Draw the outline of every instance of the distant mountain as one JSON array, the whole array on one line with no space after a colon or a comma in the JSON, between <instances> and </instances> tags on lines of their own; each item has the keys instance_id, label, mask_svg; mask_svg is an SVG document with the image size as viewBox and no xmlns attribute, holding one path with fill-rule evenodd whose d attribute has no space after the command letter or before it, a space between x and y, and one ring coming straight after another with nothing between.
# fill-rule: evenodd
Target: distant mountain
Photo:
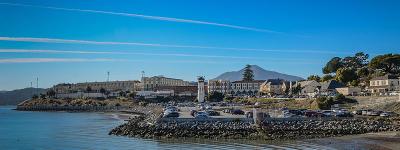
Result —
<instances>
[{"instance_id":1,"label":"distant mountain","mask_svg":"<svg viewBox=\"0 0 400 150\"><path fill-rule=\"evenodd\" d=\"M45 93L46 91L46 89L38 88L40 89L34 88L24 88L26 89L21 89L10 91L1 91L0 94L0 105L16 105L23 101L32 97L33 95L34 94L38 92L41 93Z\"/></svg>"},{"instance_id":2,"label":"distant mountain","mask_svg":"<svg viewBox=\"0 0 400 150\"><path fill-rule=\"evenodd\" d=\"M291 81L305 80L302 78L297 76L289 75L273 71L269 71L262 68L256 65L252 65L251 68L253 70L254 74L254 79L256 80L260 80L277 79L277 78L286 80ZM213 79L214 80L226 80L235 81L242 80L244 69L241 69L243 70L228 72L226 72Z\"/></svg>"}]
</instances>

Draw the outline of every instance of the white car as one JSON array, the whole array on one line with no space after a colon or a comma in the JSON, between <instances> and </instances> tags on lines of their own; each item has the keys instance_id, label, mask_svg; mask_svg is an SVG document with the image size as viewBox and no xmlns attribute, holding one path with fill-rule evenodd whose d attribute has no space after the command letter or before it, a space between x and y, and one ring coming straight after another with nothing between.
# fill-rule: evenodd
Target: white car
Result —
<instances>
[{"instance_id":1,"label":"white car","mask_svg":"<svg viewBox=\"0 0 400 150\"><path fill-rule=\"evenodd\" d=\"M382 117L389 117L391 115L388 113L384 112L379 115Z\"/></svg>"}]
</instances>

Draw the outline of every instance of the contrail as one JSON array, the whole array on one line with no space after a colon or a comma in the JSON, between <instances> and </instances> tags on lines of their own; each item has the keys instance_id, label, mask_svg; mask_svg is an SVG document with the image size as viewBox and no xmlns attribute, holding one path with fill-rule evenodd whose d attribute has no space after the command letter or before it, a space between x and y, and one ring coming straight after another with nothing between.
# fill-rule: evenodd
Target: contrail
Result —
<instances>
[{"instance_id":1,"label":"contrail","mask_svg":"<svg viewBox=\"0 0 400 150\"><path fill-rule=\"evenodd\" d=\"M0 59L0 63L36 63L53 62L96 62L113 61L120 61L116 59L93 59L75 58L8 58L6 59Z\"/></svg>"},{"instance_id":2,"label":"contrail","mask_svg":"<svg viewBox=\"0 0 400 150\"><path fill-rule=\"evenodd\" d=\"M62 53L81 54L105 54L134 55L156 56L168 56L187 57L192 57L211 58L220 58L239 59L263 59L265 58L249 57L229 56L209 55L201 55L191 54L171 53L150 53L130 52L125 52L97 51L81 51L61 50L47 50L29 49L0 49L0 53Z\"/></svg>"},{"instance_id":3,"label":"contrail","mask_svg":"<svg viewBox=\"0 0 400 150\"><path fill-rule=\"evenodd\" d=\"M259 32L263 32L279 34L283 34L283 32L280 32L271 30L248 27L236 25L226 24L211 22L195 20L187 19L174 18L170 17L155 16L139 14L127 13L116 12L106 11L95 10L81 9L67 8L55 7L47 6L31 5L27 4L11 3L0 3L0 5L20 6L27 7L31 7L48 9L59 10L70 11L83 12L94 13L105 14L123 16L139 18L154 20L166 21L173 22L187 23L194 24L198 24L215 26L231 28L236 29L254 31Z\"/></svg>"},{"instance_id":4,"label":"contrail","mask_svg":"<svg viewBox=\"0 0 400 150\"><path fill-rule=\"evenodd\" d=\"M77 44L81 44L104 45L128 45L143 46L158 47L181 48L187 48L208 49L223 50L244 51L263 52L296 53L302 53L325 54L352 54L348 52L327 51L317 50L296 50L280 49L282 50L274 49L266 49L244 48L239 48L219 47L207 46L185 45L178 45L162 44L150 43L128 42L121 42L99 41L78 40L64 39L46 38L24 37L0 37L0 41L8 41L27 42L50 43L54 43Z\"/></svg>"}]
</instances>

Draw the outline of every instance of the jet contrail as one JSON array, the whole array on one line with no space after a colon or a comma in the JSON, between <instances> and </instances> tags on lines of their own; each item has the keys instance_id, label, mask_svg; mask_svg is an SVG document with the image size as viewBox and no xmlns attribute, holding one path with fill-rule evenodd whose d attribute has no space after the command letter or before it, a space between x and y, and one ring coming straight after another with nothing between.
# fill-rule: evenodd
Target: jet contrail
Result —
<instances>
[{"instance_id":1,"label":"jet contrail","mask_svg":"<svg viewBox=\"0 0 400 150\"><path fill-rule=\"evenodd\" d=\"M52 62L96 62L113 61L120 61L116 59L93 59L75 58L8 58L6 59L0 59L0 63L35 63Z\"/></svg>"},{"instance_id":2,"label":"jet contrail","mask_svg":"<svg viewBox=\"0 0 400 150\"><path fill-rule=\"evenodd\" d=\"M143 46L160 47L181 48L188 48L207 49L224 50L245 51L263 52L296 53L304 53L325 54L352 54L348 52L345 53L343 52L332 51L312 50L294 50L280 49L282 50L274 49L266 49L244 48L239 48L219 47L207 46L185 45L177 45L163 44L149 43L127 42L121 42L99 41L78 40L64 39L46 38L24 37L0 37L0 41L7 41L28 42L49 43L55 43L76 44L83 44L104 45L128 45Z\"/></svg>"},{"instance_id":3,"label":"jet contrail","mask_svg":"<svg viewBox=\"0 0 400 150\"><path fill-rule=\"evenodd\" d=\"M139 14L127 13L116 12L106 11L95 10L81 9L68 8L54 7L49 6L31 5L27 4L11 3L0 3L0 5L20 6L27 7L31 7L47 9L59 10L70 11L83 12L94 13L105 14L123 16L139 18L154 20L166 21L173 22L187 23L194 24L198 24L215 26L231 28L236 29L246 30L259 32L263 32L279 34L283 34L283 32L280 32L271 30L248 27L236 25L226 24L211 22L195 20L187 19L174 18L170 17L155 16Z\"/></svg>"},{"instance_id":4,"label":"jet contrail","mask_svg":"<svg viewBox=\"0 0 400 150\"><path fill-rule=\"evenodd\" d=\"M28 49L0 49L0 53L61 53L80 54L107 54L126 55L136 55L155 56L168 56L187 57L192 57L211 58L220 58L239 59L259 59L261 60L265 58L250 57L230 56L209 55L201 55L191 54L171 53L151 53L131 52L124 52L104 51L92 51L88 50L84 51L61 50L48 50Z\"/></svg>"}]
</instances>

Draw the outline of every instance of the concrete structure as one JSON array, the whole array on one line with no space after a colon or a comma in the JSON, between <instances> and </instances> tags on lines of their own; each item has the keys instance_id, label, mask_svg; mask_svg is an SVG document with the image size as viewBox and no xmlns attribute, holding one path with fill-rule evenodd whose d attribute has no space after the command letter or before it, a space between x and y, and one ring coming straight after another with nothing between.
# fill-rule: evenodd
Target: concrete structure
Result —
<instances>
[{"instance_id":1,"label":"concrete structure","mask_svg":"<svg viewBox=\"0 0 400 150\"><path fill-rule=\"evenodd\" d=\"M139 86L140 82L138 81L132 80L134 81L119 81L99 82L92 82L78 83L74 84L66 83L58 84L52 87L54 91L58 94L64 94L82 92L97 93L101 93L101 89L105 89L105 90L110 92L121 91L136 91ZM91 91L86 91L89 89Z\"/></svg>"},{"instance_id":2,"label":"concrete structure","mask_svg":"<svg viewBox=\"0 0 400 150\"><path fill-rule=\"evenodd\" d=\"M234 96L234 95L239 96L248 95L246 96L251 96L255 95L259 92L261 84L266 81L264 80L242 81L235 81L231 82L227 80L209 80L208 83L208 92L210 93L216 91L214 92L219 92L225 94L231 95Z\"/></svg>"},{"instance_id":3,"label":"concrete structure","mask_svg":"<svg viewBox=\"0 0 400 150\"><path fill-rule=\"evenodd\" d=\"M198 92L198 86L196 82L196 85L182 86L163 86L155 87L155 91L171 90L174 91L174 96L197 96ZM207 91L207 86L204 86L205 91Z\"/></svg>"},{"instance_id":4,"label":"concrete structure","mask_svg":"<svg viewBox=\"0 0 400 150\"><path fill-rule=\"evenodd\" d=\"M400 91L400 78L393 75L387 74L388 75L377 77L376 77L370 80L370 84L368 88L369 91L374 95L387 95L391 92L398 91Z\"/></svg>"},{"instance_id":5,"label":"concrete structure","mask_svg":"<svg viewBox=\"0 0 400 150\"><path fill-rule=\"evenodd\" d=\"M357 96L361 94L361 88L357 87L343 87L341 88L336 88L336 90L337 92L346 96Z\"/></svg>"},{"instance_id":6,"label":"concrete structure","mask_svg":"<svg viewBox=\"0 0 400 150\"><path fill-rule=\"evenodd\" d=\"M197 96L198 102L202 103L203 102L204 102L205 95L204 82L205 81L204 77L199 77L198 80L198 92Z\"/></svg>"},{"instance_id":7,"label":"concrete structure","mask_svg":"<svg viewBox=\"0 0 400 150\"><path fill-rule=\"evenodd\" d=\"M225 94L230 94L231 88L231 82L228 80L209 80L208 83L208 89L209 93L214 91L217 92Z\"/></svg>"},{"instance_id":8,"label":"concrete structure","mask_svg":"<svg viewBox=\"0 0 400 150\"><path fill-rule=\"evenodd\" d=\"M260 89L261 84L265 82L265 80L254 80L252 81L235 81L231 83L231 89L230 93L233 95L244 96L242 95L251 96L257 95Z\"/></svg>"},{"instance_id":9,"label":"concrete structure","mask_svg":"<svg viewBox=\"0 0 400 150\"><path fill-rule=\"evenodd\" d=\"M161 76L155 76L153 77L142 77L141 81L142 85L144 91L154 91L156 87L163 86L189 86L189 82L188 81L184 81L180 79L169 78Z\"/></svg>"}]
</instances>

